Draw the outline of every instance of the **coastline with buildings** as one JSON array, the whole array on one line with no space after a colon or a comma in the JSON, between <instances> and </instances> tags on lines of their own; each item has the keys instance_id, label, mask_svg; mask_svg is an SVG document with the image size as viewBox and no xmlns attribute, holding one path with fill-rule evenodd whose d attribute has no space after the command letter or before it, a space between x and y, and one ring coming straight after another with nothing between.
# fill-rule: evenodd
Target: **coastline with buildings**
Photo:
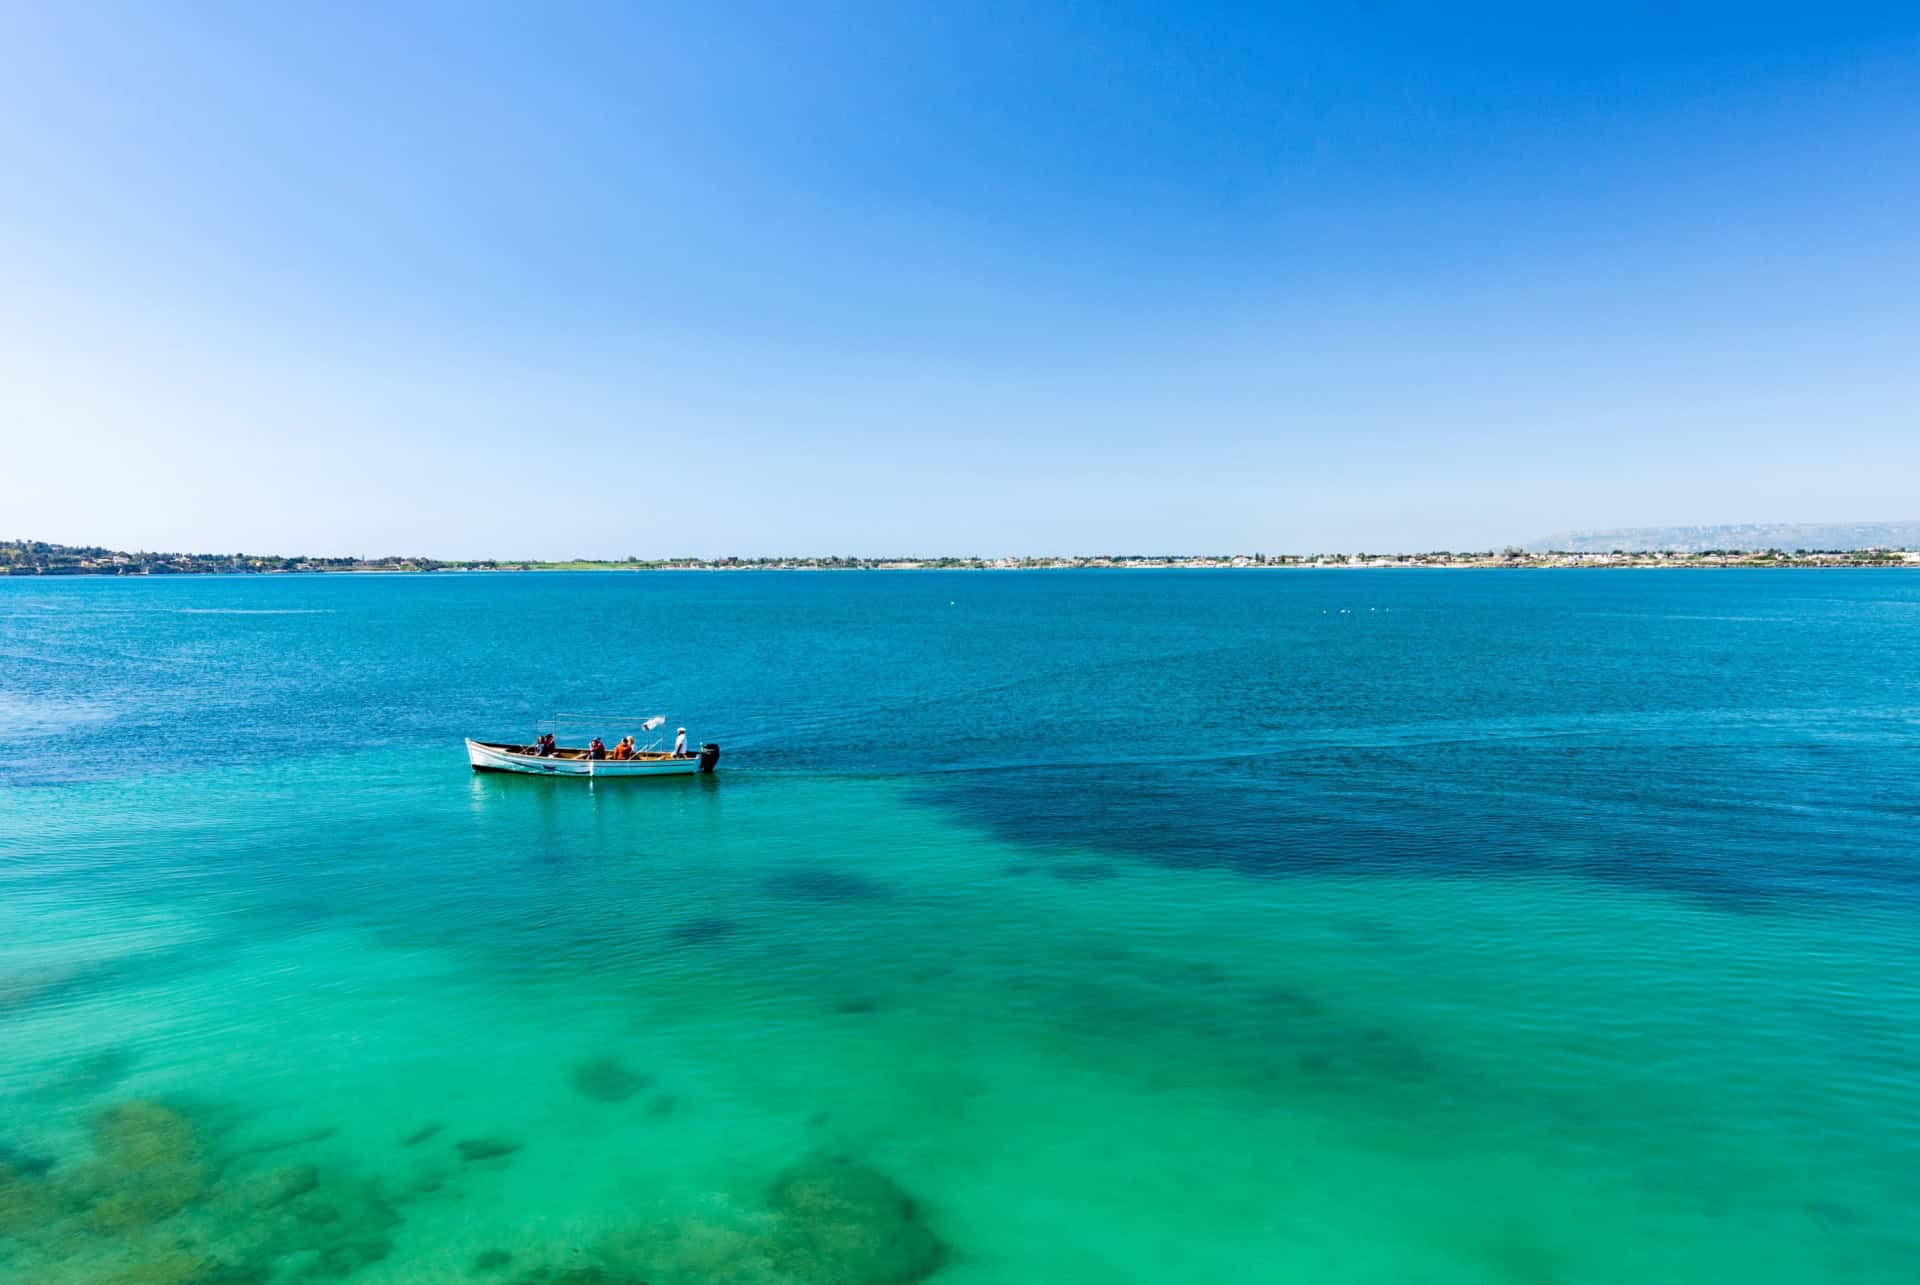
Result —
<instances>
[{"instance_id":1,"label":"coastline with buildings","mask_svg":"<svg viewBox=\"0 0 1920 1285\"><path fill-rule=\"evenodd\" d=\"M75 576L676 570L731 571L1190 569L1464 568L1507 569L1578 568L1865 568L1920 567L1920 549L1885 547L1842 549L1518 549L1381 554L1356 553L971 557L873 557L845 556L624 558L619 560L443 560L405 555L376 558L146 552L18 540L0 542L0 576Z\"/></svg>"}]
</instances>

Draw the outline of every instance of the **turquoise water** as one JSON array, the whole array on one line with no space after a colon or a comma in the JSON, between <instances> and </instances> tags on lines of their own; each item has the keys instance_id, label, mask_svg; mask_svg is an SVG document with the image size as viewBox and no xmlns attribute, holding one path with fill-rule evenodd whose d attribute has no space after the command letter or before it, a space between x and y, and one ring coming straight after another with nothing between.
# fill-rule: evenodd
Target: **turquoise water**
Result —
<instances>
[{"instance_id":1,"label":"turquoise water","mask_svg":"<svg viewBox=\"0 0 1920 1285\"><path fill-rule=\"evenodd\" d=\"M8 1281L1013 1282L1911 1282L1920 1248L1920 575L1902 572L561 575L0 582L0 1028L0 1278ZM716 777L589 785L469 774L458 738L521 736L552 706L661 710L726 748Z\"/></svg>"}]
</instances>

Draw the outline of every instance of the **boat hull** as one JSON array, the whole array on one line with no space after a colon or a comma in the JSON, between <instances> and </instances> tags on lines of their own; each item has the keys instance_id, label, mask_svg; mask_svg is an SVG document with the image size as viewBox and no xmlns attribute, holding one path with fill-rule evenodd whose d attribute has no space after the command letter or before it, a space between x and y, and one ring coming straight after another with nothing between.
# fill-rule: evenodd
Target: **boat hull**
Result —
<instances>
[{"instance_id":1,"label":"boat hull","mask_svg":"<svg viewBox=\"0 0 1920 1285\"><path fill-rule=\"evenodd\" d=\"M700 757L669 757L627 760L542 757L516 752L511 747L469 740L465 741L472 770L594 779L690 775L701 772L704 760Z\"/></svg>"}]
</instances>

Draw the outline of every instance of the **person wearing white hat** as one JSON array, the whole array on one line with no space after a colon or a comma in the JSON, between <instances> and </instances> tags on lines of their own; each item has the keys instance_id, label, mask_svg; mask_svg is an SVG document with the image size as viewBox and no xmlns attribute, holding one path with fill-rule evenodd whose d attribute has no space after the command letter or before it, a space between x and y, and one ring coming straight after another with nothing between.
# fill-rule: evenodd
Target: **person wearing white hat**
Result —
<instances>
[{"instance_id":1,"label":"person wearing white hat","mask_svg":"<svg viewBox=\"0 0 1920 1285\"><path fill-rule=\"evenodd\" d=\"M676 738L673 754L677 757L687 757L687 729L683 726L677 729Z\"/></svg>"}]
</instances>

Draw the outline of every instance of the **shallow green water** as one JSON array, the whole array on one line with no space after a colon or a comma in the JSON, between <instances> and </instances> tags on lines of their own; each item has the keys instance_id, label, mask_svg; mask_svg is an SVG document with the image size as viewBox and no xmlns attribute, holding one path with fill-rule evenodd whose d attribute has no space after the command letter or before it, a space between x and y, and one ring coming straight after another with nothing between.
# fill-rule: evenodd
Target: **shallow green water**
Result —
<instances>
[{"instance_id":1,"label":"shallow green water","mask_svg":"<svg viewBox=\"0 0 1920 1285\"><path fill-rule=\"evenodd\" d=\"M1194 712L1230 699L1264 745L1300 711L1286 788L1222 780L1218 758L1157 775L1154 823L1225 838L1203 850L1144 840L1131 734L1028 746L1018 779L990 770L999 734L968 741L964 710L902 707L853 686L806 695L903 748L894 770L818 771L770 712L729 711L751 733L714 778L593 785L468 775L450 739L472 729L423 696L398 725L374 705L188 614L177 638L149 598L124 601L126 638L59 636L44 618L103 607L4 585L12 701L57 730L30 733L48 781L0 785L0 1137L12 1174L0 1188L0 1278L52 1280L574 1280L1305 1281L1910 1281L1920 1247L1920 1067L1911 860L1913 699L1877 663L1736 709L1681 679L1636 707L1542 691L1494 713L1457 694L1450 718L1340 716L1325 689L1283 697L1219 685L1237 646L1318 599L1268 601L1196 663L1141 639L1133 682ZM139 720L140 666L164 705L176 681L205 701L190 716L211 736L312 700L311 724L363 726L362 743L292 744L237 767L170 762L172 731L130 732L135 765L60 751ZM232 617L245 625L427 611L423 582L164 586L196 610L283 609L290 593L321 617ZM695 602L755 647L857 655L888 643L833 587L766 587L787 641L755 637L738 603ZM901 690L924 684L975 708L1010 679L954 660L993 639L913 631L914 603L894 603ZM1866 625L1814 611L1765 580L1642 589L1641 618L1671 612L1666 593L1724 592L1790 621L1782 646ZM1093 718L1115 649L1075 659L1053 635L1054 728ZM400 688L478 661L425 648L398 662L379 635L359 660ZM529 577L466 605L477 651L551 582ZM1336 589L1417 616L1454 589L1433 578ZM1103 610L1111 581L1044 587L1066 620ZM1622 793L1656 745L1709 777L1680 808L1665 758ZM780 1183L798 1167L855 1191L802 1208ZM1899 614L1903 583L1853 580L1863 615ZM1534 630L1574 629L1525 595L1500 606ZM1138 580L1121 620L1192 583ZM1425 636L1470 647L1481 627L1428 620ZM1640 850L1667 850L1684 871L1608 864ZM1289 671L1308 678L1326 638L1314 635ZM256 695L222 704L222 664Z\"/></svg>"}]
</instances>

